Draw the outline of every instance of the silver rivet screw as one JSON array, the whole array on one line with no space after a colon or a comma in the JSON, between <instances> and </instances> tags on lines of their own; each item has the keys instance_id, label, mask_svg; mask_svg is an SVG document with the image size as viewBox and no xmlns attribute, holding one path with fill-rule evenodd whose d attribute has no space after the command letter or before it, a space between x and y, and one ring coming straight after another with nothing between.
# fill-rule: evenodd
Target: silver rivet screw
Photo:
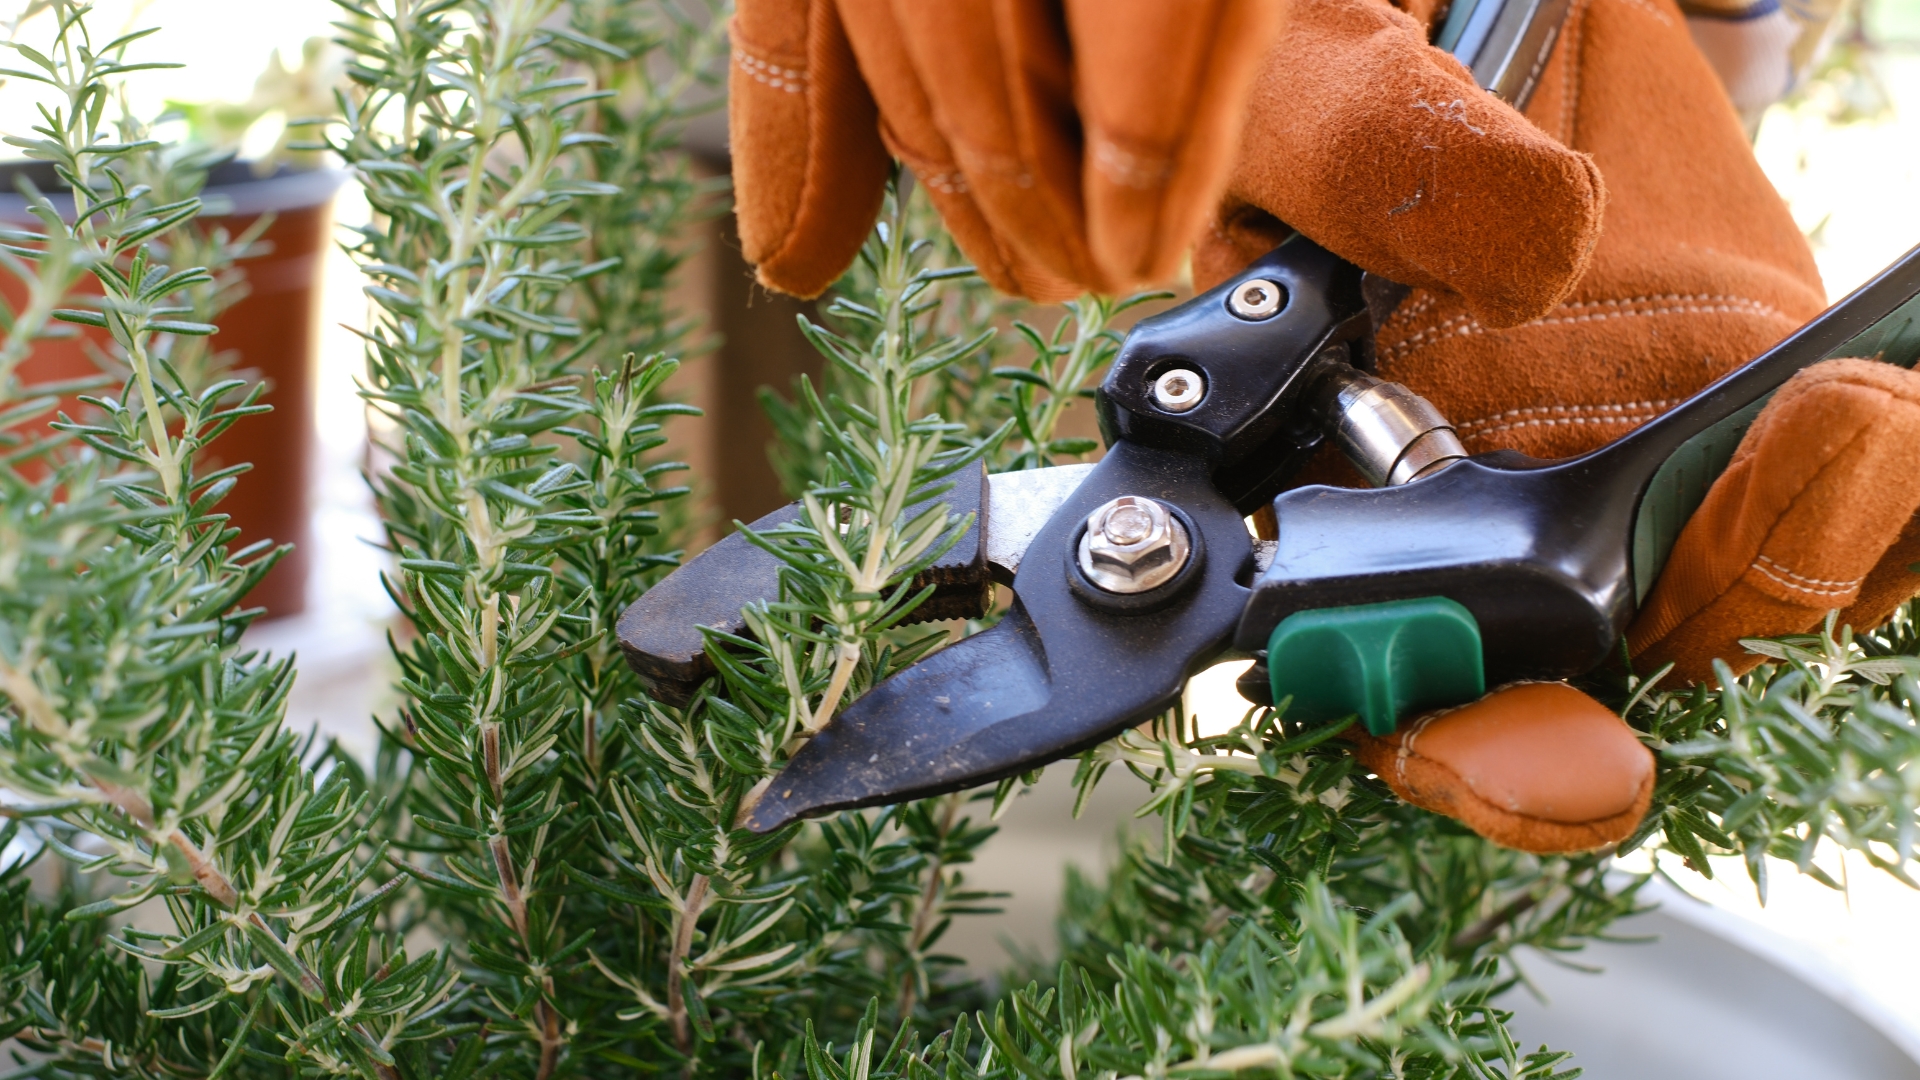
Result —
<instances>
[{"instance_id":1,"label":"silver rivet screw","mask_svg":"<svg viewBox=\"0 0 1920 1080\"><path fill-rule=\"evenodd\" d=\"M1230 311L1239 318L1252 321L1264 320L1273 316L1280 310L1286 294L1280 284L1264 279L1251 279L1238 284L1229 295L1228 304Z\"/></svg>"},{"instance_id":2,"label":"silver rivet screw","mask_svg":"<svg viewBox=\"0 0 1920 1080\"><path fill-rule=\"evenodd\" d=\"M1088 579L1103 590L1121 594L1137 594L1156 588L1176 576L1186 565L1192 551L1186 527L1161 504L1150 498L1124 495L1103 504L1089 515L1078 553L1079 566Z\"/></svg>"},{"instance_id":3,"label":"silver rivet screw","mask_svg":"<svg viewBox=\"0 0 1920 1080\"><path fill-rule=\"evenodd\" d=\"M1155 381L1153 387L1153 397L1156 405L1163 410L1175 413L1183 413L1197 406L1205 395L1205 384L1197 372L1183 368L1175 368L1160 375Z\"/></svg>"}]
</instances>

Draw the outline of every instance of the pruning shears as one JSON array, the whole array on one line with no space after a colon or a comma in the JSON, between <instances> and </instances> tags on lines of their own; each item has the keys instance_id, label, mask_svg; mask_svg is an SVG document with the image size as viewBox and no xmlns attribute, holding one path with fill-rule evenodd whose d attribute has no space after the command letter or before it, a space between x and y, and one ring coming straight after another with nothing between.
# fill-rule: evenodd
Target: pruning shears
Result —
<instances>
[{"instance_id":1,"label":"pruning shears","mask_svg":"<svg viewBox=\"0 0 1920 1080\"><path fill-rule=\"evenodd\" d=\"M1910 367L1920 355L1920 247L1765 353L1630 434L1582 456L1548 462L1506 450L1467 456L1446 417L1411 391L1372 375L1370 298L1385 284L1298 235L1220 286L1135 325L1095 398L1107 452L1098 463L992 475L964 472L941 500L974 524L916 583L936 586L918 619L970 617L985 612L997 580L1014 598L996 625L927 656L870 689L800 747L748 815L747 827L765 833L803 816L931 796L999 780L1082 751L1169 709L1191 675L1231 653L1256 659L1240 689L1257 702L1291 698L1289 718L1330 720L1357 714L1375 734L1391 732L1401 716L1478 699L1490 685L1581 676L1608 660L1686 522L1771 394L1796 372L1831 356L1867 356ZM676 570L624 612L616 632L631 664L665 701L684 701L713 670L700 626L740 634L746 604L778 595L778 560L734 534ZM1513 101L1523 99L1553 43L1565 0L1479 0L1441 31L1483 84ZM1286 487L1303 464L1332 439L1376 488ZM1271 505L1279 539L1255 542L1245 518ZM797 503L752 524L763 532L799 515Z\"/></svg>"},{"instance_id":2,"label":"pruning shears","mask_svg":"<svg viewBox=\"0 0 1920 1080\"><path fill-rule=\"evenodd\" d=\"M916 616L947 619L982 614L996 579L1015 597L998 624L904 668L855 701L798 750L750 814L748 827L765 832L801 816L923 797L995 781L1081 751L1170 708L1190 675L1232 652L1258 661L1240 686L1257 700L1291 696L1290 717L1325 720L1355 714L1382 735L1407 713L1475 700L1490 684L1580 676L1607 661L1681 530L1769 396L1794 373L1829 356L1868 356L1909 367L1920 357L1920 248L1764 354L1624 437L1580 457L1547 462L1506 450L1469 456L1431 404L1366 372L1371 327L1360 270L1297 236L1230 281L1132 329L1097 394L1107 452L1099 462L1004 474L963 473L941 501L976 518L965 536L919 579L937 590ZM682 700L712 671L699 626L740 633L743 605L778 594L776 559L735 534L676 570L624 613L617 635L632 665L668 700ZM1279 489L1329 437L1380 487ZM1244 518L1269 504L1279 524L1277 542L1253 541ZM752 523L764 532L799 514L796 504Z\"/></svg>"}]
</instances>

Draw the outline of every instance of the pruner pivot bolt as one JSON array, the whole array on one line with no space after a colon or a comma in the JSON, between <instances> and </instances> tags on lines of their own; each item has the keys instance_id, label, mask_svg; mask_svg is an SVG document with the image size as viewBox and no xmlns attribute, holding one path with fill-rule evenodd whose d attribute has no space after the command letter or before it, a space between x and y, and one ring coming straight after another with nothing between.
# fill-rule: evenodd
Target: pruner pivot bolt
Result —
<instances>
[{"instance_id":1,"label":"pruner pivot bolt","mask_svg":"<svg viewBox=\"0 0 1920 1080\"><path fill-rule=\"evenodd\" d=\"M1191 543L1184 525L1156 500L1125 494L1102 505L1090 514L1078 551L1079 567L1088 579L1105 591L1121 594L1138 594L1154 589L1178 575L1191 556Z\"/></svg>"}]
</instances>

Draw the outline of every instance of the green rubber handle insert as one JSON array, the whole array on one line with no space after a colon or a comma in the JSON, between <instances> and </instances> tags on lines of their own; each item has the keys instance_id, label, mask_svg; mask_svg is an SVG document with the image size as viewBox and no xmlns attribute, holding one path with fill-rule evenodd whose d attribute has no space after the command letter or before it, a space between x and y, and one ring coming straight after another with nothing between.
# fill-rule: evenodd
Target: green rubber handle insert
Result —
<instances>
[{"instance_id":1,"label":"green rubber handle insert","mask_svg":"<svg viewBox=\"0 0 1920 1080\"><path fill-rule=\"evenodd\" d=\"M1466 607L1445 598L1429 597L1354 606L1297 612L1283 620L1270 635L1267 660L1274 702L1291 696L1287 717L1309 721L1332 721L1357 713L1370 733L1382 737L1393 732L1400 717L1408 712L1467 703L1485 695L1485 680L1482 643L1476 621Z\"/></svg>"}]
</instances>

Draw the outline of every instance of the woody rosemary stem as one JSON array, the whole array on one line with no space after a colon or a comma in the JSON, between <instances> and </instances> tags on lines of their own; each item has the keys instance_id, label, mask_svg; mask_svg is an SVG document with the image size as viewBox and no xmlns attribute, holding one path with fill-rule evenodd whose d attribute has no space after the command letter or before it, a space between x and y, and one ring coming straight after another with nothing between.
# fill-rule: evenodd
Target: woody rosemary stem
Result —
<instances>
[{"instance_id":1,"label":"woody rosemary stem","mask_svg":"<svg viewBox=\"0 0 1920 1080\"><path fill-rule=\"evenodd\" d=\"M184 832L174 828L166 833L164 842L179 852L193 878L221 908L232 911L238 908L241 898L233 883ZM295 954L257 911L247 911L243 919L253 931L272 941L278 952L293 959L297 967L301 993L321 1001L329 1010L334 1008L325 984L313 970ZM96 778L93 783L109 802L146 829L153 830L156 824L152 806L139 794ZM375 1034L364 1023L353 1021L346 1026L370 1045L379 1044ZM398 1073L384 1065L376 1065L380 1078L397 1077Z\"/></svg>"},{"instance_id":2,"label":"woody rosemary stem","mask_svg":"<svg viewBox=\"0 0 1920 1080\"><path fill-rule=\"evenodd\" d=\"M1529 891L1510 901L1485 917L1457 933L1448 943L1448 951L1457 954L1469 954L1478 947L1494 939L1504 927L1541 903L1541 896Z\"/></svg>"},{"instance_id":3,"label":"woody rosemary stem","mask_svg":"<svg viewBox=\"0 0 1920 1080\"><path fill-rule=\"evenodd\" d=\"M696 874L692 879L678 911L667 969L667 1016L676 1048L684 1055L691 1056L693 1047L685 996L686 965L690 955L698 920L708 901L709 880L706 875Z\"/></svg>"},{"instance_id":4,"label":"woody rosemary stem","mask_svg":"<svg viewBox=\"0 0 1920 1080\"><path fill-rule=\"evenodd\" d=\"M814 735L832 719L847 689L861 657L861 650L858 644L850 642L840 642L834 649L834 665L828 687L806 725L805 734Z\"/></svg>"},{"instance_id":5,"label":"woody rosemary stem","mask_svg":"<svg viewBox=\"0 0 1920 1080\"><path fill-rule=\"evenodd\" d=\"M911 1022L922 974L918 965L920 953L932 924L945 883L944 847L954 827L957 815L966 798L965 793L956 792L943 797L937 826L932 838L936 846L925 872L925 883L919 896L907 942L909 953L909 967L902 979L897 1012L900 1024L905 1025Z\"/></svg>"},{"instance_id":6,"label":"woody rosemary stem","mask_svg":"<svg viewBox=\"0 0 1920 1080\"><path fill-rule=\"evenodd\" d=\"M498 832L488 837L487 845L499 886L501 899L523 950L531 957L535 951L530 932L527 903L515 865L508 837ZM534 1017L539 1031L540 1055L537 1077L541 1080L551 1075L557 1065L565 1040L560 1028L559 1018L546 999L554 993L552 975L541 975L541 985L544 996L535 1006ZM504 783L501 773L499 724L485 721L481 726L484 770L498 806L504 797Z\"/></svg>"}]
</instances>

